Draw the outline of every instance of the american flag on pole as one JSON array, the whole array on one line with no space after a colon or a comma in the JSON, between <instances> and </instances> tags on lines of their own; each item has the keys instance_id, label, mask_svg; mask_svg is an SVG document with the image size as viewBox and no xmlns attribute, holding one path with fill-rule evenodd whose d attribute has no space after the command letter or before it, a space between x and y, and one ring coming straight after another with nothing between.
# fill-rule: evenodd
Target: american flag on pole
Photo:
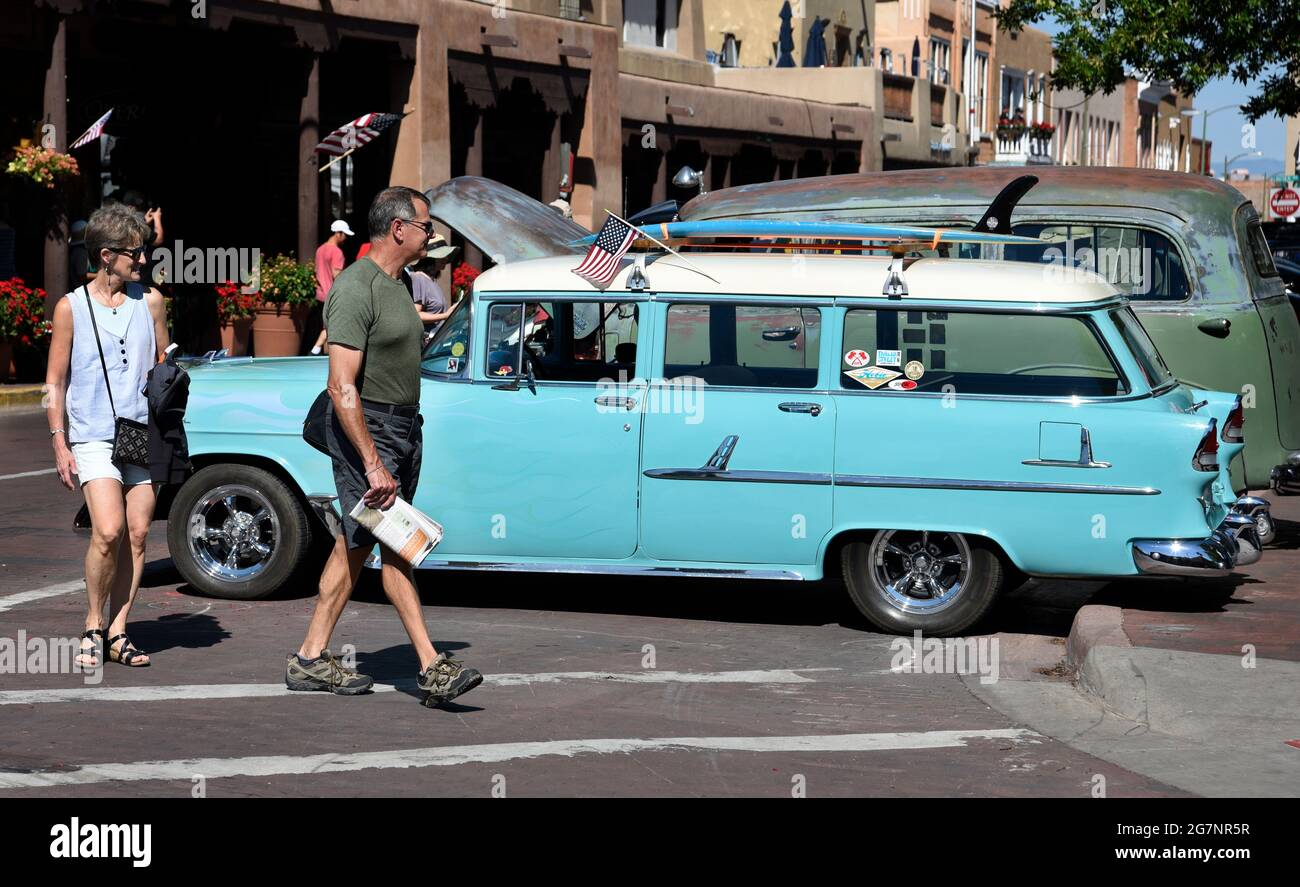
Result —
<instances>
[{"instance_id":1,"label":"american flag on pole","mask_svg":"<svg viewBox=\"0 0 1300 887\"><path fill-rule=\"evenodd\" d=\"M385 130L402 119L404 115L388 113L368 113L336 129L323 139L315 148L315 152L341 156L364 145L375 139Z\"/></svg>"},{"instance_id":2,"label":"american flag on pole","mask_svg":"<svg viewBox=\"0 0 1300 887\"><path fill-rule=\"evenodd\" d=\"M74 142L69 146L69 150L73 150L99 138L103 133L105 127L114 109L110 109L100 118L84 133Z\"/></svg>"},{"instance_id":3,"label":"american flag on pole","mask_svg":"<svg viewBox=\"0 0 1300 887\"><path fill-rule=\"evenodd\" d=\"M599 288L607 287L618 271L620 259L624 256L636 238L638 230L610 214L607 218L583 262L571 271Z\"/></svg>"}]
</instances>

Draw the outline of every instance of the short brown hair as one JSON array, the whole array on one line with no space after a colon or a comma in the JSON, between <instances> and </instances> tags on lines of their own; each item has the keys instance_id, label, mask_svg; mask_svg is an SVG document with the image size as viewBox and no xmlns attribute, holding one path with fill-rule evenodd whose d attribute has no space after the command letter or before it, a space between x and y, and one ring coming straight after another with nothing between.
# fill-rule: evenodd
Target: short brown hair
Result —
<instances>
[{"instance_id":1,"label":"short brown hair","mask_svg":"<svg viewBox=\"0 0 1300 887\"><path fill-rule=\"evenodd\" d=\"M150 245L153 238L153 229L139 212L126 204L112 203L95 210L88 220L84 238L91 269L98 270L100 251L105 248L127 248Z\"/></svg>"}]
</instances>

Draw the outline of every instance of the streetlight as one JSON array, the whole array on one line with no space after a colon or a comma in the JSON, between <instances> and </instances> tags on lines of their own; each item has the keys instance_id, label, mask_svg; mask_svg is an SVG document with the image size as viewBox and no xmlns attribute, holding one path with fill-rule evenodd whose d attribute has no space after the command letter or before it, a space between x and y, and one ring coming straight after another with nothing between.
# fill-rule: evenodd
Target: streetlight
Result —
<instances>
[{"instance_id":1,"label":"streetlight","mask_svg":"<svg viewBox=\"0 0 1300 887\"><path fill-rule=\"evenodd\" d=\"M1193 117L1197 115L1203 115L1202 136L1202 170L1209 169L1209 164L1204 155L1206 151L1206 141L1209 116L1219 111L1234 108L1239 108L1240 106L1233 104L1218 107L1212 110L1198 109L1184 109L1180 112L1182 116Z\"/></svg>"},{"instance_id":2,"label":"streetlight","mask_svg":"<svg viewBox=\"0 0 1300 887\"><path fill-rule=\"evenodd\" d=\"M1230 163L1238 159L1249 156L1255 157L1262 156L1262 151L1256 150L1240 153L1230 158L1225 157L1224 168L1223 181L1228 182L1228 167Z\"/></svg>"}]
</instances>

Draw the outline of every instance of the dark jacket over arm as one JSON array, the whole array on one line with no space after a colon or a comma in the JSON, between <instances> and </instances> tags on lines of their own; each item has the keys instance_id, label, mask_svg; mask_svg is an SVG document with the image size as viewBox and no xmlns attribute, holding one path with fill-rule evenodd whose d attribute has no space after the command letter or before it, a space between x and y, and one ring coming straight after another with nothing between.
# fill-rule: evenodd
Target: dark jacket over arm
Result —
<instances>
[{"instance_id":1,"label":"dark jacket over arm","mask_svg":"<svg viewBox=\"0 0 1300 887\"><path fill-rule=\"evenodd\" d=\"M190 378L171 356L150 370L144 391L149 404L149 456L151 479L154 484L182 483L192 470L188 452L188 445L183 423L188 398Z\"/></svg>"}]
</instances>

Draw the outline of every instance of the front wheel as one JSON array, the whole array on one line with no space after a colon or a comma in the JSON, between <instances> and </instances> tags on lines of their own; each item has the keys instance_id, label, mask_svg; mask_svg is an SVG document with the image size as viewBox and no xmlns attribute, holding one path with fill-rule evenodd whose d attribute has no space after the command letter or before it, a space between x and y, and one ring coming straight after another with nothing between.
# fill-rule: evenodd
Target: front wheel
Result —
<instances>
[{"instance_id":1,"label":"front wheel","mask_svg":"<svg viewBox=\"0 0 1300 887\"><path fill-rule=\"evenodd\" d=\"M168 542L172 558L182 576L199 591L217 598L251 600L268 597L285 585L308 558L312 531L306 512L293 492L280 478L260 468L238 464L218 464L201 469L183 485L174 499L168 517Z\"/></svg>"},{"instance_id":2,"label":"front wheel","mask_svg":"<svg viewBox=\"0 0 1300 887\"><path fill-rule=\"evenodd\" d=\"M869 542L854 542L843 547L842 567L849 596L860 612L876 627L891 633L910 633L917 631L936 636L956 635L978 622L992 605L1003 585L1003 568L997 555L980 540L972 540L963 534L935 531L879 530Z\"/></svg>"}]
</instances>

